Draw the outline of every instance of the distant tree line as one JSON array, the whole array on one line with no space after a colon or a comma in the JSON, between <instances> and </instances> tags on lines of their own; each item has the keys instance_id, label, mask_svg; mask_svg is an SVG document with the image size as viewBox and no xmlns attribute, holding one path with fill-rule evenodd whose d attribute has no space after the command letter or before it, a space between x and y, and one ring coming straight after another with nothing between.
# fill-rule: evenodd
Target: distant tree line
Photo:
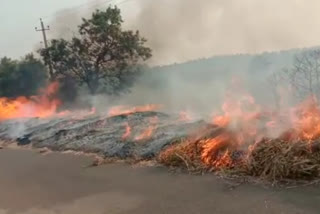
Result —
<instances>
[{"instance_id":1,"label":"distant tree line","mask_svg":"<svg viewBox=\"0 0 320 214\"><path fill-rule=\"evenodd\" d=\"M278 106L281 99L281 95L276 91L281 87L289 87L292 92L293 96L299 101L303 100L309 97L314 99L314 101L319 102L320 100L320 49L314 49L312 50L307 50L295 55L292 65L282 70L273 72L269 77L268 80L270 84L272 92L274 96Z\"/></svg>"},{"instance_id":2,"label":"distant tree line","mask_svg":"<svg viewBox=\"0 0 320 214\"><path fill-rule=\"evenodd\" d=\"M29 96L37 94L38 90L46 85L47 78L47 74L45 66L40 60L35 58L32 54L28 54L20 60L13 60L9 58L5 57L0 60L0 97L11 97L11 98L19 96Z\"/></svg>"}]
</instances>

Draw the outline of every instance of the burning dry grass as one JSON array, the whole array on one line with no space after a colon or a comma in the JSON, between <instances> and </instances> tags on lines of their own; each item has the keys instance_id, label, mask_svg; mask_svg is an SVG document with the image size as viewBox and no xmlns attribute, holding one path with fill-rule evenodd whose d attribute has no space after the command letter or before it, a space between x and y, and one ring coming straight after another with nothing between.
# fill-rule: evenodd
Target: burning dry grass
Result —
<instances>
[{"instance_id":1,"label":"burning dry grass","mask_svg":"<svg viewBox=\"0 0 320 214\"><path fill-rule=\"evenodd\" d=\"M194 172L209 172L213 171L220 172L229 172L233 175L241 175L258 177L263 180L274 182L292 179L297 180L312 180L320 177L320 141L306 142L308 141L286 141L278 139L264 139L254 145L249 152L244 152L237 150L229 150L229 146L225 147L221 147L217 150L209 155L211 161L207 162L203 157L204 151L207 145L208 139L202 139L197 141L183 140L173 145L162 151L158 157L158 161L166 166L173 167L182 167Z\"/></svg>"},{"instance_id":2,"label":"burning dry grass","mask_svg":"<svg viewBox=\"0 0 320 214\"><path fill-rule=\"evenodd\" d=\"M192 170L197 169L205 169L205 171L230 172L234 175L239 175L253 176L265 180L275 182L287 180L310 180L320 178L320 130L319 126L320 116L320 109L318 103L313 99L308 99L282 116L277 114L263 113L250 96L246 96L241 100L234 99L228 100L223 106L223 114L213 117L213 123L216 127L220 127L220 131L209 135L205 135L195 140L185 140L166 149L159 156L159 161L165 165L170 166L181 166ZM271 138L267 136L275 130L271 127L282 127L287 127L280 134L279 138ZM281 118L285 118L290 125L286 126ZM273 123L275 126L268 126Z\"/></svg>"},{"instance_id":3,"label":"burning dry grass","mask_svg":"<svg viewBox=\"0 0 320 214\"><path fill-rule=\"evenodd\" d=\"M183 139L180 140L161 152L158 157L158 161L162 164L168 167L181 167L186 168L190 171L194 171L205 170L205 166L201 160L201 146L200 146L198 141L193 142L189 140L182 140Z\"/></svg>"},{"instance_id":4,"label":"burning dry grass","mask_svg":"<svg viewBox=\"0 0 320 214\"><path fill-rule=\"evenodd\" d=\"M56 82L52 82L47 88L40 91L40 95L36 96L29 97L19 97L14 99L10 99L5 97L0 97L0 121L11 119L24 118L36 118L34 117L42 118L46 118L57 114L57 110L61 103L62 102L55 97L59 87L59 84Z\"/></svg>"}]
</instances>

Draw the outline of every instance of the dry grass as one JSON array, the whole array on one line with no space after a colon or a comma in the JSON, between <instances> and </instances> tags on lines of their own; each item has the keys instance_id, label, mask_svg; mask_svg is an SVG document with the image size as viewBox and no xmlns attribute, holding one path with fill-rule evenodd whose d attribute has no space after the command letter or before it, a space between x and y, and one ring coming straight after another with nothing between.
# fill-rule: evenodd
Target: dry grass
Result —
<instances>
[{"instance_id":1,"label":"dry grass","mask_svg":"<svg viewBox=\"0 0 320 214\"><path fill-rule=\"evenodd\" d=\"M203 171L201 172L215 171L231 173L233 175L246 175L257 177L263 180L274 182L282 181L290 179L297 180L311 180L320 178L320 141L307 142L303 141L294 141L290 142L277 139L265 139L255 145L250 152L242 154L242 158L234 159L236 163L231 166L228 165L217 168L204 164L201 158L202 148L203 150L202 140L193 141L189 140L182 140L163 150L158 157L158 161L162 164L169 167L181 167L193 172Z\"/></svg>"},{"instance_id":2,"label":"dry grass","mask_svg":"<svg viewBox=\"0 0 320 214\"><path fill-rule=\"evenodd\" d=\"M168 167L180 167L185 168L189 171L193 172L197 171L206 170L205 166L201 160L201 146L198 141L180 140L180 142L177 142L167 148L160 153L157 159L160 163Z\"/></svg>"},{"instance_id":3,"label":"dry grass","mask_svg":"<svg viewBox=\"0 0 320 214\"><path fill-rule=\"evenodd\" d=\"M320 145L319 141L310 142L300 141L296 141L290 142L277 139L269 140L271 139L266 139L256 144L248 156L246 164L247 172L250 175L255 176L272 181L279 181L289 179L302 179L302 180L318 178L320 175Z\"/></svg>"}]
</instances>

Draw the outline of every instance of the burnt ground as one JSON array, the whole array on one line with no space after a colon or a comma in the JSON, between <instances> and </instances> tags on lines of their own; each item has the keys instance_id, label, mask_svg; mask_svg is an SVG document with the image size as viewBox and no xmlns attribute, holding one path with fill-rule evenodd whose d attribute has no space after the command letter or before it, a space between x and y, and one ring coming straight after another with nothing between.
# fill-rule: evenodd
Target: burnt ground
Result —
<instances>
[{"instance_id":1,"label":"burnt ground","mask_svg":"<svg viewBox=\"0 0 320 214\"><path fill-rule=\"evenodd\" d=\"M47 147L55 151L71 150L98 153L103 156L108 157L128 158L147 159L152 158L156 155L166 146L177 140L187 136L196 131L208 126L204 121L188 122L180 122L178 117L170 116L166 114L157 112L140 112L131 114L111 117L95 116L73 118L72 116L53 119L38 119L16 120L4 121L0 123L0 140L7 141L17 141L19 145L25 145L30 144L35 148ZM150 138L146 138L142 140L134 139L147 129L152 126L154 130ZM131 128L131 133L129 137L125 139L122 138L126 131L127 123ZM156 117L156 123L151 121Z\"/></svg>"},{"instance_id":2,"label":"burnt ground","mask_svg":"<svg viewBox=\"0 0 320 214\"><path fill-rule=\"evenodd\" d=\"M97 167L84 168L92 161L88 157L57 153L42 155L32 151L2 149L0 153L0 214L117 214L128 213L132 214L193 213L205 213L228 214L238 213L255 214L315 214L320 212L320 189L316 187L302 187L291 189L283 189L265 188L248 184L237 186L211 175L199 176L183 174L170 174L166 169L158 167L135 167L122 164L110 164Z\"/></svg>"}]
</instances>

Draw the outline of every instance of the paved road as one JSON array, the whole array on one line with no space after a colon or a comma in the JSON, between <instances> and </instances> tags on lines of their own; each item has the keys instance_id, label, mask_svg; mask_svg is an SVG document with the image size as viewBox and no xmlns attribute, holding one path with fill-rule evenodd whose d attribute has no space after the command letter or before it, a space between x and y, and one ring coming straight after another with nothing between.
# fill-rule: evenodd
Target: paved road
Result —
<instances>
[{"instance_id":1,"label":"paved road","mask_svg":"<svg viewBox=\"0 0 320 214\"><path fill-rule=\"evenodd\" d=\"M314 187L307 187L289 190L272 190L250 185L242 185L232 190L229 185L211 175L201 176L196 176L168 173L167 170L153 167L134 168L123 164L113 164L92 168L83 167L91 162L90 158L71 155L53 153L44 156L34 152L19 150L0 150L0 214L105 214L118 214L122 213L137 214L193 213L228 214L234 213L271 214L320 213L320 188Z\"/></svg>"}]
</instances>

